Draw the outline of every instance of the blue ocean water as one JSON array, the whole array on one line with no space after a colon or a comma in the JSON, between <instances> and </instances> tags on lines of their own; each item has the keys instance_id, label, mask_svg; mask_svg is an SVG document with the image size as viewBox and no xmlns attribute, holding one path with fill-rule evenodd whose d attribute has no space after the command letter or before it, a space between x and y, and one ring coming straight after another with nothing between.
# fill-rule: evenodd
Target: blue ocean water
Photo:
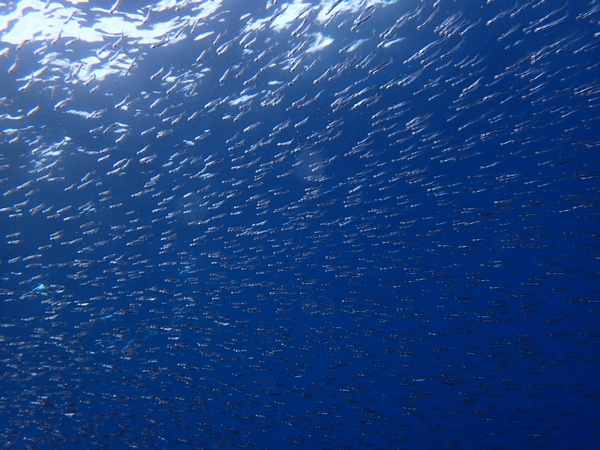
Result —
<instances>
[{"instance_id":1,"label":"blue ocean water","mask_svg":"<svg viewBox=\"0 0 600 450\"><path fill-rule=\"evenodd\" d=\"M596 448L599 428L598 139L598 59L600 7L594 2L501 1L228 1L92 2L27 0L2 5L0 60L0 211L2 284L0 288L0 443L5 448L369 448L386 449L439 448Z\"/></svg>"}]
</instances>

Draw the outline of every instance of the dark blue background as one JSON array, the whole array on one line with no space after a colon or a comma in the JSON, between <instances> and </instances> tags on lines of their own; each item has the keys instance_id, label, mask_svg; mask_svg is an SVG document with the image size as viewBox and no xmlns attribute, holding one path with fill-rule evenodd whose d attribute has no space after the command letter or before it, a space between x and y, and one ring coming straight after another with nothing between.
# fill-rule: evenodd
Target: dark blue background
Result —
<instances>
[{"instance_id":1,"label":"dark blue background","mask_svg":"<svg viewBox=\"0 0 600 450\"><path fill-rule=\"evenodd\" d=\"M21 93L18 79L39 67L35 42L20 49L18 73L2 75L4 113L15 117L40 104L39 113L16 121L4 117L2 136L2 291L0 341L0 429L4 448L540 448L595 448L598 437L598 115L597 13L577 19L594 6L585 2L529 4L442 2L430 25L417 29L434 10L432 5L415 2L384 5L353 33L349 30L362 9L341 12L329 29L315 20L312 30L335 38L331 46L305 56L296 85L284 88L282 102L272 107L259 105L276 87L268 81L290 82L295 75L281 63L299 40L290 35L302 19L281 31L262 29L250 55L236 42L223 56L216 55L211 37L195 42L192 37L154 50L126 39L122 50L138 57L130 76L105 79L97 96L80 82L69 84L60 73L56 99L49 99L48 79ZM220 44L241 35L243 13L266 19L276 8L225 2L222 20L207 19L201 30L227 31ZM243 91L243 82L261 69L250 111L238 123L222 117L240 110L227 102L208 112L207 102ZM198 83L196 97L177 91L155 111L148 106L174 84L149 78L162 66ZM355 55L338 52L356 38L369 39L354 52L362 59L372 52L376 57L366 69L352 65L335 79L313 83L327 68ZM30 145L39 135L48 146L70 136L52 173L63 182L34 181L54 158L43 159ZM378 35L403 14L422 5L424 10L395 33L404 41L378 49ZM410 56L442 35L435 28L458 12L464 24L437 47L408 64ZM80 42L67 49L60 41L56 50L76 62L104 44ZM107 110L101 119L89 120L52 107L70 94L74 99L66 110ZM336 112L330 105L353 82L352 93L370 85L372 89ZM90 128L124 123L131 133L116 147L114 133L89 134ZM235 64L250 65L244 76L218 83L224 71ZM380 86L422 69L412 84L380 90ZM155 114L171 103L167 116L184 113L184 120L172 127ZM288 118L291 124L266 145L250 149ZM324 90L316 102L302 109L289 108L293 102ZM126 96L142 99L127 112L113 107ZM370 94L383 96L372 106L350 107ZM527 4L523 12L485 24L507 7L513 12ZM122 174L108 175L122 157L132 159ZM548 23L568 14L565 20L546 30L526 29ZM392 64L367 78L369 70L392 58ZM252 61L269 44L275 46L262 62ZM168 10L152 17L158 22L179 15ZM169 127L175 133L158 141L155 132ZM210 49L201 67L194 61L204 48ZM408 124L417 117L426 127L419 131ZM48 217L66 205L73 207L58 218ZM154 153L157 161L142 165L140 158ZM351 149L368 137L370 144L354 153ZM185 145L209 128L210 137ZM106 161L96 152L114 145ZM343 126L329 130L326 125L343 118ZM10 144L13 128L18 128L20 139ZM243 129L259 120L261 125L245 134ZM154 125L157 131L143 137L140 132ZM16 49L1 63L9 68ZM146 5L120 6L123 13ZM40 203L52 211L31 212ZM373 116L405 100L406 105ZM196 109L202 112L194 121L186 121ZM147 183L160 174L153 191ZM292 126L309 115L306 126ZM497 39L518 23L517 31ZM227 149L244 138L240 148ZM439 57L459 45L451 56Z\"/></svg>"}]
</instances>

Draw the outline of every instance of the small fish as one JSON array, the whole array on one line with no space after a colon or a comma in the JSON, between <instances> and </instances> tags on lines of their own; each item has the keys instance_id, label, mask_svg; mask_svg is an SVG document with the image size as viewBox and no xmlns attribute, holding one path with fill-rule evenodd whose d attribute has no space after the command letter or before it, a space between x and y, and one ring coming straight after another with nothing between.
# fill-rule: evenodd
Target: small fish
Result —
<instances>
[{"instance_id":1,"label":"small fish","mask_svg":"<svg viewBox=\"0 0 600 450\"><path fill-rule=\"evenodd\" d=\"M19 62L18 55L15 59L15 60L12 65L8 68L8 73L12 73L17 69L18 65L18 60Z\"/></svg>"},{"instance_id":2,"label":"small fish","mask_svg":"<svg viewBox=\"0 0 600 450\"><path fill-rule=\"evenodd\" d=\"M40 105L36 106L27 112L26 115L27 117L31 117L32 115L36 113L40 110Z\"/></svg>"},{"instance_id":3,"label":"small fish","mask_svg":"<svg viewBox=\"0 0 600 450\"><path fill-rule=\"evenodd\" d=\"M156 137L159 139L163 138L172 134L173 134L173 129L166 129L158 132Z\"/></svg>"},{"instance_id":4,"label":"small fish","mask_svg":"<svg viewBox=\"0 0 600 450\"><path fill-rule=\"evenodd\" d=\"M369 6L355 19L351 28L351 31L355 31L360 25L364 23L368 20L373 17L378 8L377 3L376 3Z\"/></svg>"},{"instance_id":5,"label":"small fish","mask_svg":"<svg viewBox=\"0 0 600 450\"><path fill-rule=\"evenodd\" d=\"M119 7L121 2L121 0L116 0L114 4L112 6L109 11L109 15L110 13L111 15L115 13Z\"/></svg>"},{"instance_id":6,"label":"small fish","mask_svg":"<svg viewBox=\"0 0 600 450\"><path fill-rule=\"evenodd\" d=\"M74 100L74 98L73 97L69 97L55 104L53 109L56 110L63 109L68 104Z\"/></svg>"}]
</instances>

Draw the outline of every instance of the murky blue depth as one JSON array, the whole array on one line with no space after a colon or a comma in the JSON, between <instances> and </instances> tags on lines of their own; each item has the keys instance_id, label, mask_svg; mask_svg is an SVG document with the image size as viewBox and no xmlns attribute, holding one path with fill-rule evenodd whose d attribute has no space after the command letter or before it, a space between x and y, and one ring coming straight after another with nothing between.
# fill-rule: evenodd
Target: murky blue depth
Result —
<instances>
[{"instance_id":1,"label":"murky blue depth","mask_svg":"<svg viewBox=\"0 0 600 450\"><path fill-rule=\"evenodd\" d=\"M600 5L593 1L383 1L363 0L293 1L23 1L0 4L0 447L9 449L172 448L440 449L595 448L599 438L599 207Z\"/></svg>"}]
</instances>

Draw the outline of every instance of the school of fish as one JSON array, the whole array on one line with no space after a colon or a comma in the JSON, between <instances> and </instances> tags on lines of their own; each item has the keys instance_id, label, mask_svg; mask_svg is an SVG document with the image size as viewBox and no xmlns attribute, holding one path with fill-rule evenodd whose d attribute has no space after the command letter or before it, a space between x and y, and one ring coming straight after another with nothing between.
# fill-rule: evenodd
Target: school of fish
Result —
<instances>
[{"instance_id":1,"label":"school of fish","mask_svg":"<svg viewBox=\"0 0 600 450\"><path fill-rule=\"evenodd\" d=\"M516 0L512 2L357 0L306 1L160 0L150 3L22 0L0 4L0 267L0 351L6 369L0 377L0 432L5 448L43 448L87 445L122 448L223 448L295 446L393 448L427 439L433 447L447 441L444 410L463 405L456 417L496 408L493 400L468 410L486 391L487 376L508 381L502 371L525 363L502 356L504 345L522 348L523 361L535 360L535 334L518 334L502 324L535 321L548 310L547 335L562 336L560 326L581 314L582 340L597 346L598 244L598 108L600 104L600 4L593 1ZM547 413L521 443L547 443L554 420ZM420 412L434 387L442 385L447 403L426 419ZM461 436L463 448L493 443L491 432ZM494 342L464 349L453 340L478 335ZM495 353L500 360L495 373L481 367ZM593 407L589 396L575 399L585 413ZM376 384L389 387L387 394L372 392Z\"/></svg>"}]
</instances>

